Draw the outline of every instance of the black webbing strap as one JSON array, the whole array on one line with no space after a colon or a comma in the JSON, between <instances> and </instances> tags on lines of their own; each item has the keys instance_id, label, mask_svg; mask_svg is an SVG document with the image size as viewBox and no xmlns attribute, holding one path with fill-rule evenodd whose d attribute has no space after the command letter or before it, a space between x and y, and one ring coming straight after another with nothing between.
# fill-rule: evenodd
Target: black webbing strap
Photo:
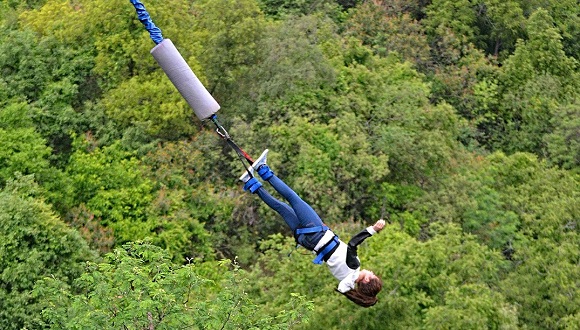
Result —
<instances>
[{"instance_id":1,"label":"black webbing strap","mask_svg":"<svg viewBox=\"0 0 580 330\"><path fill-rule=\"evenodd\" d=\"M239 157L243 157L251 166L254 162L253 159L243 150L230 138L227 138L225 139L229 146L237 153Z\"/></svg>"},{"instance_id":2,"label":"black webbing strap","mask_svg":"<svg viewBox=\"0 0 580 330\"><path fill-rule=\"evenodd\" d=\"M244 160L248 162L250 166L253 164L254 160L242 149L232 140L229 134L225 129L219 122L216 115L214 113L210 118L217 128L216 133L227 142L228 145L235 151L243 165L246 170L250 175L250 177L253 177L248 168L244 162Z\"/></svg>"}]
</instances>

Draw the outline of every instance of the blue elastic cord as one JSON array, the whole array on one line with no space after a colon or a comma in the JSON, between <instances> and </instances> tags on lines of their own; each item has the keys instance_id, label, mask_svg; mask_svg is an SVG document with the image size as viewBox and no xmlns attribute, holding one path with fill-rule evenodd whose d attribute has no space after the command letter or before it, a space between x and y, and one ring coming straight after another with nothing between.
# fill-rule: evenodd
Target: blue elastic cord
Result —
<instances>
[{"instance_id":1,"label":"blue elastic cord","mask_svg":"<svg viewBox=\"0 0 580 330\"><path fill-rule=\"evenodd\" d=\"M143 24L149 33L152 40L157 44L162 43L163 39L161 30L153 23L149 14L146 10L144 5L138 0L129 0L134 6L136 10L139 21Z\"/></svg>"}]
</instances>

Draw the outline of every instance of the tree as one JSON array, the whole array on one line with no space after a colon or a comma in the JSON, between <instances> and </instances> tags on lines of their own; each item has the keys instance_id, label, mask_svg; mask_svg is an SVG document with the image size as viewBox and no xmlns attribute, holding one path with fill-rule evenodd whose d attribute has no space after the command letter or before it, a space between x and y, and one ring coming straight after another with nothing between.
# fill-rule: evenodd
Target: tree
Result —
<instances>
[{"instance_id":1,"label":"tree","mask_svg":"<svg viewBox=\"0 0 580 330\"><path fill-rule=\"evenodd\" d=\"M443 37L446 34L452 34L459 43L465 44L474 41L479 31L475 24L476 20L476 16L471 2L466 0L457 1L441 0L434 0L426 9L426 17L422 21L426 28L427 33L431 39L432 43L436 44L436 40ZM433 46L435 51L439 50ZM445 61L445 58L440 59Z\"/></svg>"},{"instance_id":2,"label":"tree","mask_svg":"<svg viewBox=\"0 0 580 330\"><path fill-rule=\"evenodd\" d=\"M280 19L286 19L290 16L297 16L314 14L317 12L328 12L332 11L336 13L340 10L339 4L343 6L343 9L347 9L354 6L357 1L353 0L327 1L329 0L319 1L306 0L298 1L276 0L262 0L258 1L263 12L269 16Z\"/></svg>"},{"instance_id":3,"label":"tree","mask_svg":"<svg viewBox=\"0 0 580 330\"><path fill-rule=\"evenodd\" d=\"M306 119L294 118L289 125L273 126L271 134L279 137L279 141L273 149L283 153L286 158L278 159L274 156L274 161L285 166L271 167L281 172L283 177L287 177L291 186L306 200L310 202L326 221L333 223L340 219L367 218L366 209L374 200L376 188L384 181L389 171L386 164L388 157L382 152L373 153L372 144L367 140L362 128L352 114L346 114L334 120L329 125L308 123Z\"/></svg>"},{"instance_id":4,"label":"tree","mask_svg":"<svg viewBox=\"0 0 580 330\"><path fill-rule=\"evenodd\" d=\"M576 220L579 210L578 177L566 171L550 167L533 155L520 153L509 156L497 152L485 158L474 158L465 168L446 180L439 190L434 190L412 206L426 211L432 227L447 222L460 223L464 229L477 235L479 242L502 254L510 263L498 271L497 291L501 293L510 304L521 306L517 309L518 325L533 328L557 328L561 326L561 320L574 317L578 312L578 290L574 283L578 277L577 260L579 233Z\"/></svg>"},{"instance_id":5,"label":"tree","mask_svg":"<svg viewBox=\"0 0 580 330\"><path fill-rule=\"evenodd\" d=\"M72 156L66 172L71 179L75 198L73 205L86 204L87 208L97 217L101 219L102 224L109 226L114 230L118 242L122 243L145 238L155 225L147 216L147 207L153 199L153 183L143 176L143 168L139 161L129 153L122 150L118 144L109 147L97 148L91 152L82 149L80 143L76 151Z\"/></svg>"},{"instance_id":6,"label":"tree","mask_svg":"<svg viewBox=\"0 0 580 330\"><path fill-rule=\"evenodd\" d=\"M260 41L259 47L262 53L261 61L239 81L241 96L239 111L232 115L238 116L243 120L251 123L256 130L263 134L267 134L265 127L271 123L288 122L291 117L303 115L305 111L321 117L327 121L330 116L326 112L326 99L332 91L336 73L330 61L325 54L325 50L334 51L333 47L338 42L334 24L329 19L320 19L315 16L304 16L286 21L272 24ZM250 137L243 134L243 139L250 138L253 144L264 144L255 137Z\"/></svg>"},{"instance_id":7,"label":"tree","mask_svg":"<svg viewBox=\"0 0 580 330\"><path fill-rule=\"evenodd\" d=\"M577 101L569 105L559 107L556 111L551 123L554 130L543 138L547 146L548 158L549 162L557 165L565 169L571 170L578 173L580 166L580 134L577 133L580 131L580 105Z\"/></svg>"},{"instance_id":8,"label":"tree","mask_svg":"<svg viewBox=\"0 0 580 330\"><path fill-rule=\"evenodd\" d=\"M355 113L358 122L366 128L368 138L372 141L372 149L374 153L387 155L389 159L388 165L390 172L389 181L397 184L408 185L426 186L437 181L437 178L430 175L436 173L444 175L448 168L445 164L451 160L458 146L456 141L462 122L454 112L454 109L445 103L435 106L429 104L429 86L423 81L424 77L410 66L408 62L402 63L394 57L385 58L369 57L368 63L350 65L342 70L337 86L338 96L331 105L340 106L341 111L351 111Z\"/></svg>"},{"instance_id":9,"label":"tree","mask_svg":"<svg viewBox=\"0 0 580 330\"><path fill-rule=\"evenodd\" d=\"M117 85L123 80L142 73L147 73L159 69L152 57L148 55L149 51L154 45L149 37L148 33L137 19L133 6L126 1L119 0L109 1L91 1L81 0L73 4L55 0L50 0L39 9L24 12L21 16L23 25L30 28L42 36L52 36L71 49L82 50L84 54L89 53L93 62L93 79L98 80L100 87L106 90ZM166 38L170 37L179 47L180 51L184 57L189 60L191 56L191 49L197 45L185 41L193 40L190 29L184 29L179 26L191 26L193 22L193 15L174 15L175 12L188 12L191 6L184 0L173 0L160 2L152 1L147 3L147 8L157 25L161 26ZM53 13L60 13L56 17Z\"/></svg>"},{"instance_id":10,"label":"tree","mask_svg":"<svg viewBox=\"0 0 580 330\"><path fill-rule=\"evenodd\" d=\"M477 25L480 26L481 33L477 38L479 42L486 45L485 49L487 54L493 55L495 57L500 57L505 58L506 54L513 52L517 39L522 37L524 32L522 27L525 25L525 17L519 1L511 1L485 0L478 3L478 20Z\"/></svg>"},{"instance_id":11,"label":"tree","mask_svg":"<svg viewBox=\"0 0 580 330\"><path fill-rule=\"evenodd\" d=\"M199 40L201 46L195 51L203 69L204 74L208 79L207 88L223 106L233 101L229 96L235 91L236 81L241 77L250 72L252 67L257 64L260 57L259 45L266 28L266 21L256 1L250 0L235 1L231 0L205 0L194 3L194 9L195 20L193 26L195 33L195 40Z\"/></svg>"},{"instance_id":12,"label":"tree","mask_svg":"<svg viewBox=\"0 0 580 330\"><path fill-rule=\"evenodd\" d=\"M83 49L74 49L64 46L53 36L42 37L34 34L29 29L8 31L0 37L0 69L2 73L0 80L0 85L6 85L6 99L13 99L17 101L27 102L30 106L27 110L28 114L33 120L35 128L48 142L54 154L62 160L61 154L68 154L71 142L70 134L74 132L79 133L86 129L88 120L77 111L80 106L89 96L87 91L95 90L91 85L90 71L92 67L92 60Z\"/></svg>"},{"instance_id":13,"label":"tree","mask_svg":"<svg viewBox=\"0 0 580 330\"><path fill-rule=\"evenodd\" d=\"M172 180L184 179L176 175L168 178L163 176L169 171L179 171L180 160L176 159L182 155L175 155L176 164L173 169L159 168L165 152L177 152L168 148L156 150L157 155L151 154L149 164L157 169L156 173L132 153L123 149L118 142L110 146L99 148L91 147L92 140L83 141L78 138L75 151L65 172L70 179L74 198L71 204L73 218L69 219L81 227L105 228L112 231L115 246L134 241L150 238L151 242L168 250L175 262L183 262L188 258L213 258L212 243L219 240L213 241L202 223L220 213L214 210L217 205L228 205L219 200L219 193L215 196L207 193L213 189L210 183L196 183L192 188L183 183L175 184ZM102 231L98 230L88 239L99 246L98 238ZM185 154L186 161L194 161L195 154ZM109 245L104 244L105 251ZM192 169L180 169L186 171Z\"/></svg>"},{"instance_id":14,"label":"tree","mask_svg":"<svg viewBox=\"0 0 580 330\"><path fill-rule=\"evenodd\" d=\"M464 232L478 236L478 242L498 251L502 251L507 258L511 256L514 242L522 237L518 230L521 224L521 220L506 201L507 195L496 185L499 180L494 173L494 167L488 164L486 159L474 156L465 159L468 166L460 167L450 176L443 181L439 189L434 189L411 203L410 209L416 208L421 209L426 213L430 223L445 223L450 222L460 224Z\"/></svg>"},{"instance_id":15,"label":"tree","mask_svg":"<svg viewBox=\"0 0 580 330\"><path fill-rule=\"evenodd\" d=\"M47 79L26 79L29 85L38 80L35 86L42 83L38 92L39 96L32 113L42 134L49 139L54 150L64 160L69 156L72 140L70 135L83 133L90 130L96 133L100 142L111 143L107 135L124 136L127 144L148 143L157 138L173 139L195 132L191 124L191 113L182 100L160 106L160 100L167 100L165 94L173 95L173 100L179 96L148 52L153 45L146 31L137 20L133 6L126 2L81 1L71 5L60 1L48 1L42 8L26 11L19 17L23 26L36 32L36 37L42 45L37 51L43 54L32 73L22 69L21 75L43 73ZM189 29L177 28L180 24L187 26L192 24L192 15L181 15L178 20L172 14L172 10L189 11L189 5L184 1L176 0L158 5L154 2L146 4L148 9L163 29L179 47L181 53L195 69L197 63L191 52L197 45L185 43L185 40L194 40ZM128 111L127 105L119 106L118 100L125 97L127 93L137 96L131 99L145 104L134 104L135 111ZM31 50L15 58L25 64L34 62L25 58ZM175 124L181 127L177 130L172 130ZM107 120L104 124L96 118ZM49 78L52 83L44 83ZM38 70L47 66L47 70ZM56 18L54 12L60 13Z\"/></svg>"},{"instance_id":16,"label":"tree","mask_svg":"<svg viewBox=\"0 0 580 330\"><path fill-rule=\"evenodd\" d=\"M46 325L63 329L76 329L80 326L87 328L112 329L124 328L149 329L174 329L184 327L194 329L210 328L233 329L287 329L290 325L302 322L301 318L312 306L301 297L297 296L285 305L288 311L278 314L264 314L248 297L240 284L246 281L244 272L234 265L233 270L228 268L228 260L219 263L191 264L180 266L171 263L167 255L159 248L147 243L139 242L125 245L106 255L103 263L90 263L87 271L76 283L83 289L80 295L69 291L56 280L48 278L36 288L35 293L49 298L51 305L42 312ZM204 272L209 272L214 281L201 276Z\"/></svg>"},{"instance_id":17,"label":"tree","mask_svg":"<svg viewBox=\"0 0 580 330\"><path fill-rule=\"evenodd\" d=\"M43 201L40 187L35 183L32 176L18 176L14 179L10 179L0 193L0 326L4 329L38 328L40 320L40 312L46 302L43 298L36 296L31 292L37 281L45 277L51 277L60 281L65 285L71 285L76 278L81 275L85 261L92 260L95 256L86 243L75 230L70 228L56 216L47 203Z\"/></svg>"},{"instance_id":18,"label":"tree","mask_svg":"<svg viewBox=\"0 0 580 330\"><path fill-rule=\"evenodd\" d=\"M545 10L538 10L529 19L527 30L529 36L528 40L519 42L513 55L506 60L502 68L499 81L499 96L498 109L489 109L498 113L489 117L488 121L483 123L485 135L489 136L489 144L495 149L500 149L507 152L526 151L542 156L546 156L546 147L544 143L544 137L552 132L554 128L551 123L560 104L564 105L574 98L578 89L578 65L576 60L565 55L558 31L551 23L552 19Z\"/></svg>"},{"instance_id":19,"label":"tree","mask_svg":"<svg viewBox=\"0 0 580 330\"><path fill-rule=\"evenodd\" d=\"M392 52L399 54L403 59L411 62L421 69L425 69L430 61L430 48L423 28L417 20L412 19L410 15L401 11L390 10L391 3L371 1L366 1L361 4L349 12L349 19L345 22L344 35L356 37L373 50L375 54L385 56Z\"/></svg>"},{"instance_id":20,"label":"tree","mask_svg":"<svg viewBox=\"0 0 580 330\"><path fill-rule=\"evenodd\" d=\"M41 179L45 175L49 168L48 157L52 149L46 146L45 141L35 130L28 116L29 107L24 103L14 103L0 109L0 186L13 177L15 172L19 172L25 174L38 174Z\"/></svg>"},{"instance_id":21,"label":"tree","mask_svg":"<svg viewBox=\"0 0 580 330\"><path fill-rule=\"evenodd\" d=\"M580 10L575 0L554 0L546 1L540 0L538 1L534 0L532 1L522 1L521 5L524 9L525 14L528 16L535 11L541 8L548 11L559 31L562 37L562 42L564 46L564 50L568 56L573 57L577 60L580 60L580 44L578 36L580 32L580 18L578 14Z\"/></svg>"},{"instance_id":22,"label":"tree","mask_svg":"<svg viewBox=\"0 0 580 330\"><path fill-rule=\"evenodd\" d=\"M578 190L579 178L566 171L548 167L544 162L540 162L534 157L524 154L516 154L511 157L499 156L489 159L497 167L498 183L509 197L508 207L521 219L521 233L524 237L514 243L513 268L501 285L502 291L510 300L522 306L520 314L521 322L535 328L555 328L561 326L561 320L572 317L578 313L580 308L579 291L576 284L580 274L577 265L579 250L580 231L577 225L577 220L580 210L579 206L580 196Z\"/></svg>"},{"instance_id":23,"label":"tree","mask_svg":"<svg viewBox=\"0 0 580 330\"><path fill-rule=\"evenodd\" d=\"M146 136L149 136L149 141L162 140L175 140L192 135L198 130L195 124L192 110L182 98L175 88L164 74L159 73L152 75L140 75L122 82L115 88L106 93L100 101L102 105L104 113L110 117L127 136L130 129L142 127ZM127 139L128 143L135 142L142 145L141 141L131 141ZM131 99L126 97L132 95Z\"/></svg>"}]
</instances>

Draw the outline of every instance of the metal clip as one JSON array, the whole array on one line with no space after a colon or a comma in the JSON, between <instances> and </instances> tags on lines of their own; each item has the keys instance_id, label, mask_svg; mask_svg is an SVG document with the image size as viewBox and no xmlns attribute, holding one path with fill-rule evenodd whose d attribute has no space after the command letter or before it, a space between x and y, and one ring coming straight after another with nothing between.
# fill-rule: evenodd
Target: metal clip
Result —
<instances>
[{"instance_id":1,"label":"metal clip","mask_svg":"<svg viewBox=\"0 0 580 330\"><path fill-rule=\"evenodd\" d=\"M223 126L218 122L217 117L215 114L209 118L212 120L217 128L216 129L216 133L222 138L228 140L232 139L231 138L229 134Z\"/></svg>"},{"instance_id":2,"label":"metal clip","mask_svg":"<svg viewBox=\"0 0 580 330\"><path fill-rule=\"evenodd\" d=\"M217 129L216 127L216 132L220 137L224 139L228 139L227 132L224 133L220 132L220 129L224 129L219 127Z\"/></svg>"}]
</instances>

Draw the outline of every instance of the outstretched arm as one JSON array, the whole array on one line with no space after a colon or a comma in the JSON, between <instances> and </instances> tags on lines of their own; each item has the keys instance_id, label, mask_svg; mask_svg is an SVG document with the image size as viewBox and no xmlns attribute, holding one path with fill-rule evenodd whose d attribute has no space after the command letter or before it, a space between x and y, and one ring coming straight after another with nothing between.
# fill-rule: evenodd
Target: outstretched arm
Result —
<instances>
[{"instance_id":1,"label":"outstretched arm","mask_svg":"<svg viewBox=\"0 0 580 330\"><path fill-rule=\"evenodd\" d=\"M366 228L351 238L348 244L347 249L347 253L346 262L350 269L357 269L360 265L357 255L357 246L361 243L367 238L380 231L384 228L385 224L384 220L380 219L372 226Z\"/></svg>"},{"instance_id":2,"label":"outstretched arm","mask_svg":"<svg viewBox=\"0 0 580 330\"><path fill-rule=\"evenodd\" d=\"M351 238L351 239L348 244L351 249L355 249L354 250L355 253L356 251L357 246L361 243L367 238L380 231L384 228L385 224L385 222L383 219L379 219L373 226L370 226L366 228Z\"/></svg>"}]
</instances>

